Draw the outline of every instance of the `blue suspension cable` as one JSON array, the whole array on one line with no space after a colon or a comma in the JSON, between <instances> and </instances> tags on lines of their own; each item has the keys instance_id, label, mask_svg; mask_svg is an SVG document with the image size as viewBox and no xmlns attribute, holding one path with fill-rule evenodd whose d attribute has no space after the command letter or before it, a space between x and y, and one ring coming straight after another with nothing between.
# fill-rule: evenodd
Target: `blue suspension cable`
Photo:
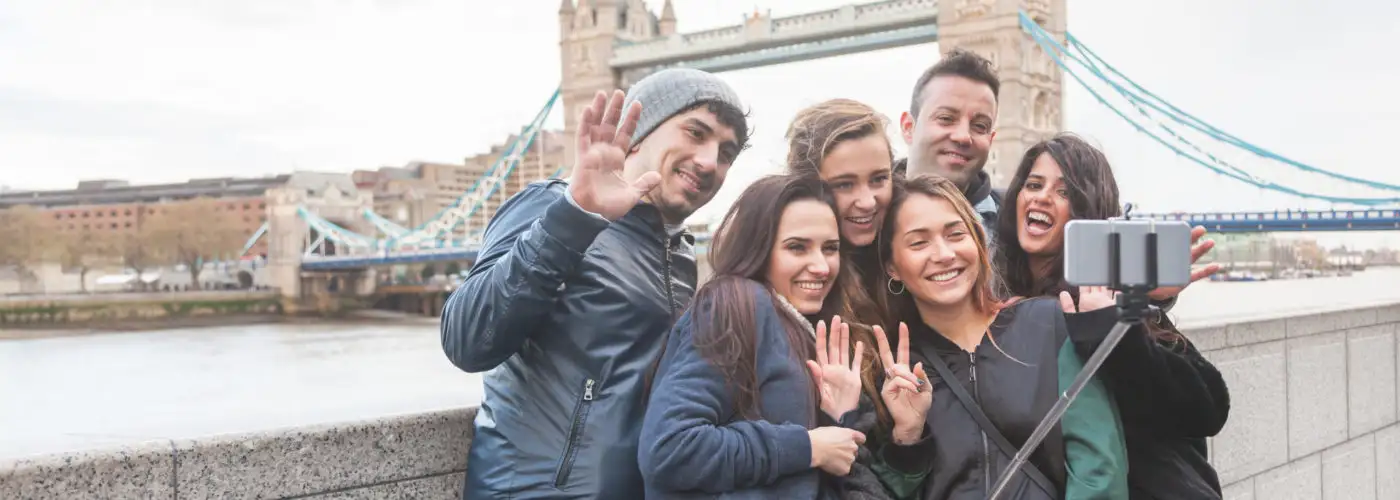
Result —
<instances>
[{"instance_id":1,"label":"blue suspension cable","mask_svg":"<svg viewBox=\"0 0 1400 500\"><path fill-rule=\"evenodd\" d=\"M1143 103L1185 125L1203 133L1210 137L1245 150L1258 156L1278 161L1306 172L1318 174L1380 190L1400 191L1400 186L1351 176L1314 167L1286 158L1254 145L1218 129L1185 112L1147 91L1100 59L1107 68L1122 78L1130 85L1146 93L1150 99L1146 99L1124 88L1102 72L1092 60L1080 61L1101 80L1113 87L1126 98L1139 103ZM1074 43L1069 46L1085 54L1086 58L1095 57L1090 49L1081 43ZM1162 109L1163 105L1171 110Z\"/></svg>"},{"instance_id":2,"label":"blue suspension cable","mask_svg":"<svg viewBox=\"0 0 1400 500\"><path fill-rule=\"evenodd\" d=\"M1326 201L1333 203L1365 205L1374 206L1400 203L1400 198L1359 198L1337 197L1302 192L1291 188L1270 183L1263 183L1211 165L1171 144L1155 134L1147 130L1140 124L1127 117L1123 112L1107 102L1105 98L1092 88L1059 57L1046 43L1046 37L1036 32L1039 26L1034 24L1023 11L1020 15L1022 27L1032 34L1036 41L1049 56L1102 104L1133 126L1141 133L1150 137L1178 154L1191 160L1216 173L1256 187L1267 189L1304 198Z\"/></svg>"},{"instance_id":3,"label":"blue suspension cable","mask_svg":"<svg viewBox=\"0 0 1400 500\"><path fill-rule=\"evenodd\" d=\"M1131 94L1134 98L1192 128L1227 143L1239 147L1259 156L1279 161L1304 171L1318 174L1382 190L1400 191L1400 185L1391 184L1364 179L1330 171L1298 162L1254 145L1215 127L1169 103L1164 99L1144 88L1118 70L1071 34L1066 32L1067 45L1081 52L1089 62L1080 61L1096 76L1127 96ZM1145 99L1123 88L1100 70L1099 64L1133 88L1145 95L1149 99ZM1037 24L1033 31L1042 31Z\"/></svg>"},{"instance_id":4,"label":"blue suspension cable","mask_svg":"<svg viewBox=\"0 0 1400 500\"><path fill-rule=\"evenodd\" d=\"M1250 178L1257 182L1271 185L1275 184L1258 176L1237 167L1219 158L1195 144L1159 120L1154 119L1144 108L1141 100L1123 88L1105 80L1112 87L1122 96L1147 120L1151 121L1178 141L1185 144L1198 153L1205 156L1218 165L1233 171L1241 176ZM1045 33L1032 32L1031 36L1049 43L1070 59L1093 69L1094 62L1083 59L1059 45L1059 43ZM1100 74L1100 80L1106 79Z\"/></svg>"}]
</instances>

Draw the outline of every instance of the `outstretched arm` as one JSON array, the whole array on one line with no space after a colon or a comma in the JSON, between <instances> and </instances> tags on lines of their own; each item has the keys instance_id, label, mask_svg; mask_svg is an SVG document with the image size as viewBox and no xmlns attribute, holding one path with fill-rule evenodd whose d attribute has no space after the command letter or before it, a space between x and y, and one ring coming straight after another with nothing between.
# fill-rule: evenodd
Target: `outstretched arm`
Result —
<instances>
[{"instance_id":1,"label":"outstretched arm","mask_svg":"<svg viewBox=\"0 0 1400 500\"><path fill-rule=\"evenodd\" d=\"M604 92L597 93L591 106L584 108L579 120L577 158L567 189L557 182L531 186L505 203L487 228L486 243L462 287L454 292L443 309L441 332L444 351L453 363L469 373L491 369L518 351L528 337L547 325L543 323L565 280L572 275L595 238L611 222L622 217L659 182L659 174L649 171L630 183L621 177L627 148L642 108L637 102L623 113L623 91L617 90L609 100Z\"/></svg>"},{"instance_id":2,"label":"outstretched arm","mask_svg":"<svg viewBox=\"0 0 1400 500\"><path fill-rule=\"evenodd\" d=\"M444 351L453 364L468 373L489 370L516 353L530 335L546 326L547 312L559 295L561 285L575 270L595 238L608 225L607 221L584 211L568 199L562 183L531 184L503 204L486 229L485 240L477 261L461 285L446 301L441 319L441 338Z\"/></svg>"},{"instance_id":3,"label":"outstretched arm","mask_svg":"<svg viewBox=\"0 0 1400 500\"><path fill-rule=\"evenodd\" d=\"M1212 437L1221 431L1228 418L1230 403L1228 388L1219 371L1183 338L1174 342L1158 341L1142 326L1133 326L1106 360L1100 371L1103 379L1112 391L1126 424L1135 424L1163 437ZM1117 320L1117 309L1110 307L1089 312L1065 314L1068 333L1082 359L1087 360L1106 337ZM1156 328L1176 332L1176 328L1162 318L1156 322Z\"/></svg>"}]
</instances>

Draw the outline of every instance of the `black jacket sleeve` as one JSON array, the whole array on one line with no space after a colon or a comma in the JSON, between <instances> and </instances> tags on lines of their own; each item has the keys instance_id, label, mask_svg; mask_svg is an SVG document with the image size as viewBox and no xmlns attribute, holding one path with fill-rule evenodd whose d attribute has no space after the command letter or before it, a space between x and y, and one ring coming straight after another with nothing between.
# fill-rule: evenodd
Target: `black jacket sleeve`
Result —
<instances>
[{"instance_id":1,"label":"black jacket sleeve","mask_svg":"<svg viewBox=\"0 0 1400 500\"><path fill-rule=\"evenodd\" d=\"M1161 437L1201 438L1218 434L1227 421L1230 405L1228 389L1220 372L1182 337L1174 341L1160 341L1153 338L1144 326L1139 325L1131 328L1105 361L1098 374L1112 392L1126 425L1136 426ZM1077 353L1086 361L1103 341L1117 321L1117 309L1110 307L1091 312L1066 314L1066 322ZM1178 333L1173 325L1162 316L1154 319L1156 327Z\"/></svg>"},{"instance_id":2,"label":"black jacket sleeve","mask_svg":"<svg viewBox=\"0 0 1400 500\"><path fill-rule=\"evenodd\" d=\"M460 287L451 294L445 303L441 318L441 339L444 351L453 364L467 372L486 371L500 364L518 351L529 336L546 326L547 311L561 292L561 285L573 272L594 240L609 224L606 220L584 211L567 198L563 182L533 183L503 204L486 228L484 242L476 262Z\"/></svg>"}]
</instances>

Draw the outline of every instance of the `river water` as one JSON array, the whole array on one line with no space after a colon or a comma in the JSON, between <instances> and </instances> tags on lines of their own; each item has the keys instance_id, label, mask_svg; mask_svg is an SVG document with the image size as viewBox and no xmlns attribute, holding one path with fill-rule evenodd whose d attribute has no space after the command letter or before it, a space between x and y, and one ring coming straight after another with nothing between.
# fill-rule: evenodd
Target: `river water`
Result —
<instances>
[{"instance_id":1,"label":"river water","mask_svg":"<svg viewBox=\"0 0 1400 500\"><path fill-rule=\"evenodd\" d=\"M182 438L353 420L466 406L479 402L482 393L479 377L457 370L442 354L436 320L414 319L395 322L247 325L88 335L28 340L0 340L0 457L64 451L165 438ZM1400 269L1377 268L1346 277L1264 282L1202 283L1191 286L1173 312L1183 325L1267 317L1375 303L1400 302Z\"/></svg>"}]
</instances>

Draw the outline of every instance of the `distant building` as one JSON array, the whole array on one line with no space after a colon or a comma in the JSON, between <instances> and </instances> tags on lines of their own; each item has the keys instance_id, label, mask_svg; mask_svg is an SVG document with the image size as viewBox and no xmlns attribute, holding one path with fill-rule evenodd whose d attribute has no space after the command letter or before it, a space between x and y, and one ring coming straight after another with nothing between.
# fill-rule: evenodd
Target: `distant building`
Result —
<instances>
[{"instance_id":1,"label":"distant building","mask_svg":"<svg viewBox=\"0 0 1400 500\"><path fill-rule=\"evenodd\" d=\"M234 220L241 231L250 236L266 221L264 192L269 188L286 184L289 174L259 178L225 178L195 179L182 183L142 185L131 185L127 181L106 179L80 181L76 189L44 191L0 191L0 209L26 205L40 210L56 232L98 231L102 234L132 234L139 230L143 218L169 209L172 205L201 197L219 199L219 210L234 212ZM266 253L265 243L260 242L248 253L258 255Z\"/></svg>"},{"instance_id":2,"label":"distant building","mask_svg":"<svg viewBox=\"0 0 1400 500\"><path fill-rule=\"evenodd\" d=\"M375 213L407 229L417 228L457 203L462 196L473 189L481 189L485 195L484 178L516 136L512 135L486 152L465 158L463 164L453 164L416 161L401 167L382 167L376 170L361 170L354 172L353 177L360 188L374 192ZM564 142L561 133L543 130L513 171L503 179L501 184L475 211L470 221L473 230L483 229L500 205L530 183L561 172L564 161ZM459 226L456 235L463 238L466 234L466 227Z\"/></svg>"}]
</instances>

